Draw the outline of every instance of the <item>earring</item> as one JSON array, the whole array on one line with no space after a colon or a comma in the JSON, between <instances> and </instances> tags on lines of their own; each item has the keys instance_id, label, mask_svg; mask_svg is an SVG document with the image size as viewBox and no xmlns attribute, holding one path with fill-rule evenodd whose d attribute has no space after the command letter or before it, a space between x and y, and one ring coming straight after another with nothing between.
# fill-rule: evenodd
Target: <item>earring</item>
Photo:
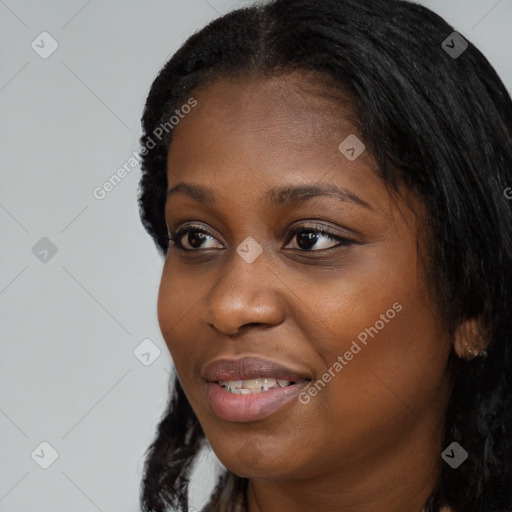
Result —
<instances>
[{"instance_id":1,"label":"earring","mask_svg":"<svg viewBox=\"0 0 512 512\"><path fill-rule=\"evenodd\" d=\"M469 353L469 357L466 358L469 360L470 360L477 356L479 354L474 355L472 350L470 346L467 341L468 340L464 340L464 344L466 348L466 352Z\"/></svg>"},{"instance_id":2,"label":"earring","mask_svg":"<svg viewBox=\"0 0 512 512\"><path fill-rule=\"evenodd\" d=\"M471 360L478 357L486 357L487 355L487 351L485 350L474 353L471 347L468 343L467 340L464 340L464 344L466 349L466 354L470 354L465 356L464 359L469 360Z\"/></svg>"}]
</instances>

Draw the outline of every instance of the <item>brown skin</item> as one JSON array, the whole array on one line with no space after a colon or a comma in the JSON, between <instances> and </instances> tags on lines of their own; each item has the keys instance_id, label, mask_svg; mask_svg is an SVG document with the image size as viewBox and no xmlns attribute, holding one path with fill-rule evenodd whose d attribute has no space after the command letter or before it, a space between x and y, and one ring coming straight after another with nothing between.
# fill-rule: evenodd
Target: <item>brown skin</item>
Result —
<instances>
[{"instance_id":1,"label":"brown skin","mask_svg":"<svg viewBox=\"0 0 512 512\"><path fill-rule=\"evenodd\" d=\"M272 79L219 80L194 92L198 105L176 128L168 159L168 189L181 182L212 187L217 202L209 207L182 193L175 193L166 204L166 221L171 232L189 221L213 233L196 246L197 236L182 236L182 242L197 252L184 252L171 245L164 265L158 301L158 320L184 389L216 455L234 473L249 478L249 512L370 512L419 512L432 491L440 468L444 417L450 386L446 365L452 342L435 314L417 253L418 225L409 205L413 199L393 198L374 171L375 164L368 150L351 163L337 147L351 132L357 134L348 111L332 98L322 97L320 88L298 74ZM345 353L361 331L373 325L397 301L403 308L307 405L294 400L269 418L248 423L228 422L215 416L209 404L206 385L200 375L206 364L220 357L260 356L300 368L316 381ZM348 190L369 204L371 208L329 197L316 197L296 205L272 206L265 202L265 193L273 187L323 182ZM302 251L297 235L289 240L291 228L307 221L306 234L313 228L326 228L335 235L354 240L355 244L328 249L340 242L321 234ZM234 250L249 235L265 249L253 263L247 264Z\"/></svg>"}]
</instances>

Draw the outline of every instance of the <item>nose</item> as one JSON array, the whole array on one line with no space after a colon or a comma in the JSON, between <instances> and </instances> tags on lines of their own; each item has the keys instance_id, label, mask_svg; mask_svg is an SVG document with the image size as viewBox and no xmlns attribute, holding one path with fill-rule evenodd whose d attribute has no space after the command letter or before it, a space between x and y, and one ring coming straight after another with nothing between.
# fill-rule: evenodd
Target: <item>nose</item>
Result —
<instances>
[{"instance_id":1,"label":"nose","mask_svg":"<svg viewBox=\"0 0 512 512\"><path fill-rule=\"evenodd\" d=\"M226 266L224 273L210 290L204 321L211 327L227 336L233 336L240 333L242 329L252 326L276 326L283 322L285 317L280 289L282 284L271 267L271 263L265 260L265 250L253 263L247 263L235 251Z\"/></svg>"}]
</instances>

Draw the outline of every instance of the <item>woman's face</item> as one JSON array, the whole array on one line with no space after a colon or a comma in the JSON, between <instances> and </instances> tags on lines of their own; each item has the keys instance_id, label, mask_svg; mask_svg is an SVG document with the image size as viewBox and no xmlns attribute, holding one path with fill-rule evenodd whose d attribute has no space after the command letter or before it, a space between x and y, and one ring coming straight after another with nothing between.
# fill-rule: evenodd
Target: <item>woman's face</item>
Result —
<instances>
[{"instance_id":1,"label":"woman's face","mask_svg":"<svg viewBox=\"0 0 512 512\"><path fill-rule=\"evenodd\" d=\"M451 342L435 316L418 258L418 229L416 218L402 199L393 200L375 172L374 160L353 136L359 137L345 109L318 86L295 74L269 80L219 80L193 93L198 105L177 124L168 158L168 191L180 183L189 186L169 194L164 215L170 232L193 225L192 232L179 237L184 250L171 244L165 261L158 299L158 320L186 394L217 456L224 465L239 475L253 478L302 479L328 474L349 478L384 461L410 457L410 468L424 465L426 448L436 462L441 449L439 433L449 392L446 364ZM208 365L219 359L239 360L245 357L261 358L289 368L292 386L264 391L249 377L286 377L268 365L221 365L218 374L208 373ZM244 380L231 386L258 386L258 394L224 390L215 380Z\"/></svg>"}]
</instances>

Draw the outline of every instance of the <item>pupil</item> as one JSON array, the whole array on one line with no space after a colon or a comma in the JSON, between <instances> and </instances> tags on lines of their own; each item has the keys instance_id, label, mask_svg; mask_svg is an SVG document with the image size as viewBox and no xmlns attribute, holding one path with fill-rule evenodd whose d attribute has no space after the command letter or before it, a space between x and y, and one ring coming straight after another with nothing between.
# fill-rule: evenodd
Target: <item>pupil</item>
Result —
<instances>
[{"instance_id":1,"label":"pupil","mask_svg":"<svg viewBox=\"0 0 512 512\"><path fill-rule=\"evenodd\" d=\"M309 249L314 246L317 240L318 236L318 234L313 232L309 232L305 231L307 232L302 232L298 237L298 244L301 249ZM305 242L306 247L303 247L303 242Z\"/></svg>"},{"instance_id":2,"label":"pupil","mask_svg":"<svg viewBox=\"0 0 512 512\"><path fill-rule=\"evenodd\" d=\"M201 242L206 238L206 235L202 233L196 232L189 232L188 235L188 241L191 246L195 248L197 248L201 246Z\"/></svg>"}]
</instances>

